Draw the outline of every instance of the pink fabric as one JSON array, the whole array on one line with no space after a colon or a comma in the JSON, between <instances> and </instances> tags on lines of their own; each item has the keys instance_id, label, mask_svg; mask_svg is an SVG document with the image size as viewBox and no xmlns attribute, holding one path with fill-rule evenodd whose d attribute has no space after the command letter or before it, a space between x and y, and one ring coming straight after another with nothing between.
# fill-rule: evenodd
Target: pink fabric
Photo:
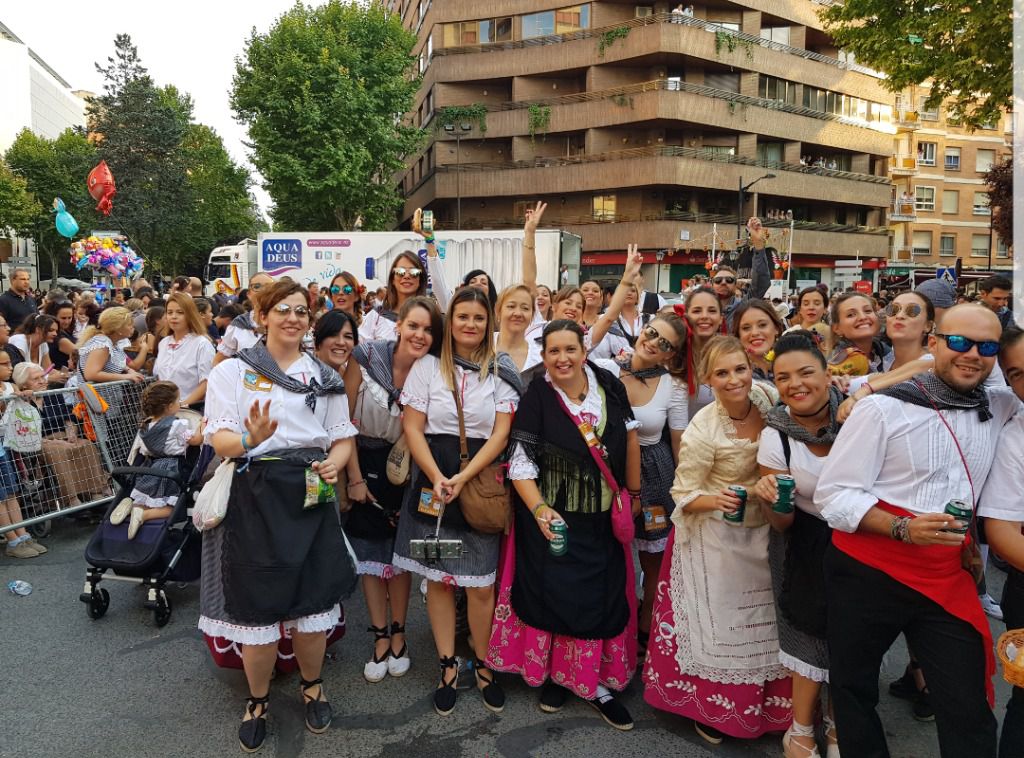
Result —
<instances>
[{"instance_id":1,"label":"pink fabric","mask_svg":"<svg viewBox=\"0 0 1024 758\"><path fill-rule=\"evenodd\" d=\"M673 529L667 540L667 549L662 561L657 594L654 605L650 641L643 673L645 688L644 698L651 706L706 724L732 737L756 738L768 732L782 731L788 728L792 719L791 678L787 678L758 684L728 684L706 680L696 676L680 674L676 658L675 633L684 626L677 621L668 592L675 538Z\"/></svg>"},{"instance_id":2,"label":"pink fabric","mask_svg":"<svg viewBox=\"0 0 1024 758\"><path fill-rule=\"evenodd\" d=\"M241 645L222 637L213 637L204 633L203 636L216 666L220 668L243 669L243 663L241 655ZM290 630L283 630L283 638L279 641L275 668L282 673L288 673L298 669L298 664L293 649ZM342 608L342 616L334 628L327 633L327 648L344 637L346 630L344 612Z\"/></svg>"},{"instance_id":3,"label":"pink fabric","mask_svg":"<svg viewBox=\"0 0 1024 758\"><path fill-rule=\"evenodd\" d=\"M512 608L510 597L515 571L515 521L504 544L500 572L500 582L486 664L493 670L520 674L530 686L541 686L548 678L584 699L595 699L599 683L613 690L623 690L635 673L637 661L637 641L635 581L630 545L623 546L626 563L626 582L629 619L625 630L614 638L603 640L584 640L540 630L523 623Z\"/></svg>"}]
</instances>

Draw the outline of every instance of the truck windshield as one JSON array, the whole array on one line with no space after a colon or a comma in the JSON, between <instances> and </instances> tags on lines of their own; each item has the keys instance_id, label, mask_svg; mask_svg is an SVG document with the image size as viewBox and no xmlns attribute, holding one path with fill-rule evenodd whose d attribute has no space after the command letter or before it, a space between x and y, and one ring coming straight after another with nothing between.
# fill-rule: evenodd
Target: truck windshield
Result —
<instances>
[{"instance_id":1,"label":"truck windshield","mask_svg":"<svg viewBox=\"0 0 1024 758\"><path fill-rule=\"evenodd\" d=\"M206 280L211 281L218 278L230 279L232 271L230 262L211 262L207 264L206 276Z\"/></svg>"}]
</instances>

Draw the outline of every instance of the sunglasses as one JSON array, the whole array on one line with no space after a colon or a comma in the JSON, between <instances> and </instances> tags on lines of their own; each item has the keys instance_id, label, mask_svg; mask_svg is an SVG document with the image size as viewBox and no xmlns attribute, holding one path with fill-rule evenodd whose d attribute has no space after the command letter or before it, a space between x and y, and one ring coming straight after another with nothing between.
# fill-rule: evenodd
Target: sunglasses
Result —
<instances>
[{"instance_id":1,"label":"sunglasses","mask_svg":"<svg viewBox=\"0 0 1024 758\"><path fill-rule=\"evenodd\" d=\"M960 353L966 353L976 346L979 355L983 357L993 357L997 355L999 351L999 342L995 340L989 340L977 341L962 335L957 335L936 333L935 336L944 340L949 348L954 351Z\"/></svg>"},{"instance_id":2,"label":"sunglasses","mask_svg":"<svg viewBox=\"0 0 1024 758\"><path fill-rule=\"evenodd\" d=\"M736 280L736 277L716 277L711 281L715 284L735 284Z\"/></svg>"},{"instance_id":3,"label":"sunglasses","mask_svg":"<svg viewBox=\"0 0 1024 758\"><path fill-rule=\"evenodd\" d=\"M904 306L897 303L890 303L886 308L886 312L887 316L892 317L898 316L902 312L908 318L915 318L921 314L923 310L919 304L911 303Z\"/></svg>"},{"instance_id":4,"label":"sunglasses","mask_svg":"<svg viewBox=\"0 0 1024 758\"><path fill-rule=\"evenodd\" d=\"M662 352L667 353L672 351L676 348L670 341L660 335L660 333L653 326L647 325L642 328L642 335L649 341L654 341L657 346Z\"/></svg>"},{"instance_id":5,"label":"sunglasses","mask_svg":"<svg viewBox=\"0 0 1024 758\"><path fill-rule=\"evenodd\" d=\"M414 278L419 278L423 272L417 268L396 267L392 270L392 274L404 279L407 275Z\"/></svg>"},{"instance_id":6,"label":"sunglasses","mask_svg":"<svg viewBox=\"0 0 1024 758\"><path fill-rule=\"evenodd\" d=\"M336 285L332 285L330 288L330 293L334 295L341 294L350 295L354 293L355 289L350 285L345 285L340 287Z\"/></svg>"},{"instance_id":7,"label":"sunglasses","mask_svg":"<svg viewBox=\"0 0 1024 758\"><path fill-rule=\"evenodd\" d=\"M294 313L298 318L308 317L310 313L310 309L305 305L292 306L286 303L281 302L271 308L272 311L283 316L286 316L290 313Z\"/></svg>"}]
</instances>

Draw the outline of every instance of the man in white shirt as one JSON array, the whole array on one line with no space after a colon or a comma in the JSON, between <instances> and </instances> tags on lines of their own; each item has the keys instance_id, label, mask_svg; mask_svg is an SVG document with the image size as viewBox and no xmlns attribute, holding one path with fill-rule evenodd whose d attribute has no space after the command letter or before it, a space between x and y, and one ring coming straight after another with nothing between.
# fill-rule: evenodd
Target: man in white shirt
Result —
<instances>
[{"instance_id":1,"label":"man in white shirt","mask_svg":"<svg viewBox=\"0 0 1024 758\"><path fill-rule=\"evenodd\" d=\"M832 696L844 753L862 758L888 757L883 728L876 712L881 658L902 632L921 663L931 694L942 756L996 756L996 720L991 711L993 662L991 634L970 573L959 568L963 534L945 530L965 525L943 511L955 499L974 507L991 467L1000 429L1019 407L1019 401L1007 390L986 391L982 385L994 366L1001 326L994 314L972 306L958 306L945 313L941 332L929 336L929 347L936 360L933 371L860 401L844 426L825 464L813 499L835 532L824 563L828 594L828 637Z\"/></svg>"}]
</instances>

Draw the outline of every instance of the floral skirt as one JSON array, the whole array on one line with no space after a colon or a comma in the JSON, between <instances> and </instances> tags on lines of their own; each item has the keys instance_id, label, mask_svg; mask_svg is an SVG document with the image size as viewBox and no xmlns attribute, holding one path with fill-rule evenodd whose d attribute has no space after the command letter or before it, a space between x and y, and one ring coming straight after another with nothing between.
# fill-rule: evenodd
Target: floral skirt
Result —
<instances>
[{"instance_id":1,"label":"floral skirt","mask_svg":"<svg viewBox=\"0 0 1024 758\"><path fill-rule=\"evenodd\" d=\"M596 698L598 684L619 692L626 687L636 669L637 657L637 643L635 580L630 546L625 546L627 575L626 580L627 601L630 609L629 620L623 632L609 639L586 640L542 630L525 624L514 611L511 602L511 593L515 570L515 523L505 541L501 563L500 582L486 664L494 670L520 674L529 686L541 686L548 678L582 698L591 700Z\"/></svg>"}]
</instances>

